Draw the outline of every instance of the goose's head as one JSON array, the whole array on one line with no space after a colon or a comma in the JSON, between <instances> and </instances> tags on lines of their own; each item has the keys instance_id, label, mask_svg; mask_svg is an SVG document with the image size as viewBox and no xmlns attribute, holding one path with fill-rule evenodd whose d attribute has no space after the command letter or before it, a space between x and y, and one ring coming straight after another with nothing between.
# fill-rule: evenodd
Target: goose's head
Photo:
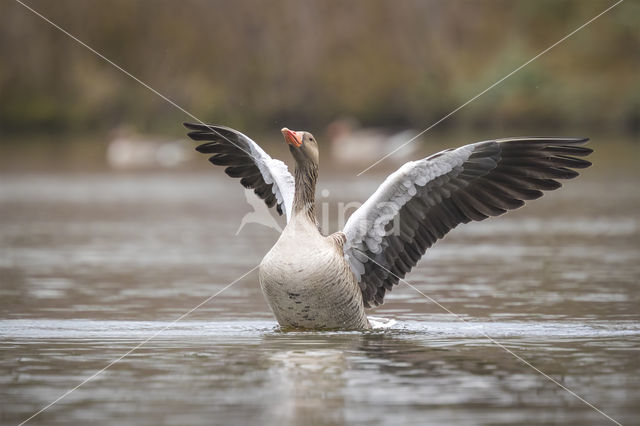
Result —
<instances>
[{"instance_id":1,"label":"goose's head","mask_svg":"<svg viewBox=\"0 0 640 426\"><path fill-rule=\"evenodd\" d=\"M298 165L303 166L313 165L317 167L319 160L319 154L318 145L313 135L305 131L292 131L285 127L281 131L287 144L289 145L290 152L291 152Z\"/></svg>"}]
</instances>

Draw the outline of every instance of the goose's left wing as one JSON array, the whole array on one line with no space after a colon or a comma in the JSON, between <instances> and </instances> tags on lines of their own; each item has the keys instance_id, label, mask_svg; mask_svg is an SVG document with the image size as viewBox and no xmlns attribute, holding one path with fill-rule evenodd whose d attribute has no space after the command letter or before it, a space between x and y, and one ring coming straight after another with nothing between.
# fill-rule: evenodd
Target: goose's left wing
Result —
<instances>
[{"instance_id":1,"label":"goose's left wing","mask_svg":"<svg viewBox=\"0 0 640 426\"><path fill-rule=\"evenodd\" d=\"M268 207L276 206L277 211L281 215L286 212L287 223L291 216L295 184L294 179L287 167L282 161L272 158L255 142L237 130L222 126L184 123L185 127L192 131L187 135L193 140L206 142L196 147L196 150L202 153L213 154L209 159L212 164L226 166L225 173L231 177L241 178L240 183L246 188L254 189L255 195L264 200Z\"/></svg>"},{"instance_id":2,"label":"goose's left wing","mask_svg":"<svg viewBox=\"0 0 640 426\"><path fill-rule=\"evenodd\" d=\"M344 229L345 238L344 253L359 283L366 306L382 304L385 293L411 270L429 247L460 223L483 220L490 216L497 216L523 205L525 201L543 196L542 190L554 190L562 185L554 179L571 179L579 174L573 170L588 167L591 163L576 157L587 156L592 150L581 146L588 139L538 138L517 138L476 143L441 152L421 160L407 163L388 177L375 193L349 218Z\"/></svg>"}]
</instances>

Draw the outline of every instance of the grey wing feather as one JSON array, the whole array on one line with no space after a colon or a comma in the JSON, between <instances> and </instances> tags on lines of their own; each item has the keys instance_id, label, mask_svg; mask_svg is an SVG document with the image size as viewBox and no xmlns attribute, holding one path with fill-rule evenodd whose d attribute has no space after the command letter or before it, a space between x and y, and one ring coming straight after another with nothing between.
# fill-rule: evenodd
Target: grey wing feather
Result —
<instances>
[{"instance_id":1,"label":"grey wing feather","mask_svg":"<svg viewBox=\"0 0 640 426\"><path fill-rule=\"evenodd\" d=\"M483 220L522 206L525 201L542 197L543 191L557 189L562 185L555 179L571 179L579 174L574 170L589 167L591 163L580 158L591 153L592 149L581 147L588 139L524 137L480 142L441 152L421 160L407 163L388 177L375 193L349 218L344 229L346 240L343 253L359 283L366 306L383 304L385 292L389 290L415 266L427 249L460 223Z\"/></svg>"},{"instance_id":2,"label":"grey wing feather","mask_svg":"<svg viewBox=\"0 0 640 426\"><path fill-rule=\"evenodd\" d=\"M286 214L287 221L290 219L294 193L294 180L287 167L282 161L272 158L255 142L240 132L228 127L187 123L183 125L190 130L187 136L196 141L206 141L195 149L202 153L213 154L208 160L215 165L227 166L224 172L231 177L240 178L240 183L246 188L254 189L255 194L260 198L271 208L275 205L279 215Z\"/></svg>"}]
</instances>

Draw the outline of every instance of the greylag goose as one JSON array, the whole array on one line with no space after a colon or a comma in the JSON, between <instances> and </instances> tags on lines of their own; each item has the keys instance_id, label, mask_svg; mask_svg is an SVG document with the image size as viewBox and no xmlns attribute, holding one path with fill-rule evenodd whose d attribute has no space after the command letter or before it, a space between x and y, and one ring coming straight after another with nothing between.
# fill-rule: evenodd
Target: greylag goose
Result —
<instances>
[{"instance_id":1,"label":"greylag goose","mask_svg":"<svg viewBox=\"0 0 640 426\"><path fill-rule=\"evenodd\" d=\"M319 154L317 142L311 133L283 128L282 133L296 164L293 177L282 161L273 159L252 140L240 132L227 127L185 123L193 140L204 141L195 150L211 155L209 160L216 165L226 166L225 173L239 179L243 186L251 189L270 207L275 206L279 214L285 214L287 223L277 242L265 256L259 267L259 282L266 299L282 329L335 329L358 330L371 328L364 309L382 304L385 296L416 264L428 248L459 224L482 220L521 207L525 201L540 198L545 190L554 190L562 186L556 179L571 179L579 174L574 170L589 167L591 163L581 158L593 151L583 146L588 139L545 137L525 137L479 142L440 152L420 160L407 162L388 177L363 205L352 214L342 231L326 236L320 233L314 209L315 186L318 174Z\"/></svg>"}]
</instances>

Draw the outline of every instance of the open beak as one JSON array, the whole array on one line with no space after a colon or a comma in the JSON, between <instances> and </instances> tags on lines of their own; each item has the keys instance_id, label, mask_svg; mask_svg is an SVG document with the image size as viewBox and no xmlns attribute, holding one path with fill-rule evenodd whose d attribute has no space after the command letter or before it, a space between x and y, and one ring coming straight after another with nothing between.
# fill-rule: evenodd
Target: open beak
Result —
<instances>
[{"instance_id":1,"label":"open beak","mask_svg":"<svg viewBox=\"0 0 640 426\"><path fill-rule=\"evenodd\" d=\"M285 139L286 143L292 146L296 147L300 147L302 144L303 132L289 130L287 127L280 129Z\"/></svg>"}]
</instances>

